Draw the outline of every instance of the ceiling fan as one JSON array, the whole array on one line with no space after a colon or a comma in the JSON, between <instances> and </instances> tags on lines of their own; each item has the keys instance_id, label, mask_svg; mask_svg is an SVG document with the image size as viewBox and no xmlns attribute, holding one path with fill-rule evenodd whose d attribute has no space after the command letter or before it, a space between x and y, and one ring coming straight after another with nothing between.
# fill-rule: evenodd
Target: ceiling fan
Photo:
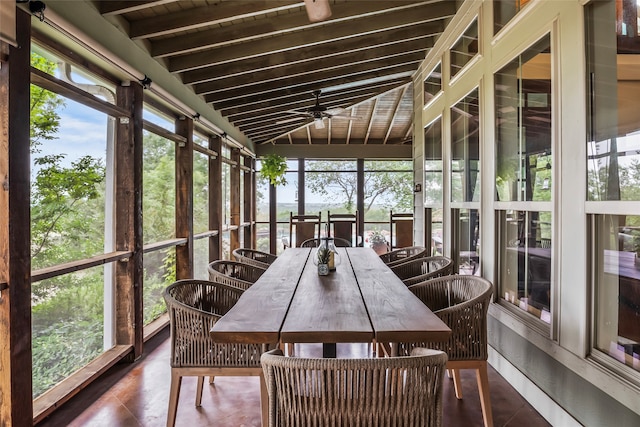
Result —
<instances>
[{"instance_id":1,"label":"ceiling fan","mask_svg":"<svg viewBox=\"0 0 640 427\"><path fill-rule=\"evenodd\" d=\"M337 108L329 109L325 106L321 104L319 98L321 94L321 90L316 90L312 92L316 99L315 105L307 108L294 110L289 110L285 112L289 114L301 115L313 119L314 124L316 129L322 129L325 127L324 122L325 118L331 119L336 118L336 119L357 120L359 117L347 115L341 115L345 110L342 108ZM277 124L283 124L300 120L300 116L295 118L287 119L277 122Z\"/></svg>"}]
</instances>

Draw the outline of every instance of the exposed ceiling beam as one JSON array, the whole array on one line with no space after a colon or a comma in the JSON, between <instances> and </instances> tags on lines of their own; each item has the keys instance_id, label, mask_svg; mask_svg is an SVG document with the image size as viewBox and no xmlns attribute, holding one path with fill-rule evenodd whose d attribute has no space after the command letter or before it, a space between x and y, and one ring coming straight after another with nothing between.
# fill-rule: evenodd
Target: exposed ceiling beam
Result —
<instances>
[{"instance_id":1,"label":"exposed ceiling beam","mask_svg":"<svg viewBox=\"0 0 640 427\"><path fill-rule=\"evenodd\" d=\"M179 0L158 0L148 1L127 0L123 1L100 1L100 13L104 15L117 15L147 9L152 7L175 2Z\"/></svg>"},{"instance_id":2,"label":"exposed ceiling beam","mask_svg":"<svg viewBox=\"0 0 640 427\"><path fill-rule=\"evenodd\" d=\"M394 121L395 121L398 114L398 111L402 101L410 85L405 85L401 90L399 95L393 108L391 117L389 123L387 127L387 131L382 144L386 144L389 138L389 136L393 128Z\"/></svg>"}]
</instances>

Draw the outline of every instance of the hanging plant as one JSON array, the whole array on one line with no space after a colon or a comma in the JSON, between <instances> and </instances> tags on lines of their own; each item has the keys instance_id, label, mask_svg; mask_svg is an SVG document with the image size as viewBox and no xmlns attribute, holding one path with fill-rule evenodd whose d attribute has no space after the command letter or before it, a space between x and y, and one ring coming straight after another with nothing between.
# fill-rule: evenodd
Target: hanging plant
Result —
<instances>
[{"instance_id":1,"label":"hanging plant","mask_svg":"<svg viewBox=\"0 0 640 427\"><path fill-rule=\"evenodd\" d=\"M260 172L261 176L269 181L273 186L281 185L285 185L287 182L285 178L285 175L287 168L286 158L276 154L270 154L265 156L261 160L261 168Z\"/></svg>"}]
</instances>

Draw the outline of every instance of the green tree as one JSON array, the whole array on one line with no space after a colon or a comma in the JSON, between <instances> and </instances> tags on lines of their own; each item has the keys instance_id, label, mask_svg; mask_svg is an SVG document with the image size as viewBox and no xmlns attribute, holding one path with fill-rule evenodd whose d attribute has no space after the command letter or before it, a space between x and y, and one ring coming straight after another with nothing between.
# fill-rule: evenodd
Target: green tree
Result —
<instances>
[{"instance_id":1,"label":"green tree","mask_svg":"<svg viewBox=\"0 0 640 427\"><path fill-rule=\"evenodd\" d=\"M413 197L412 188L413 176L412 172L406 170L406 164L402 162L386 161L368 161L368 167L373 172L366 172L364 176L364 190L365 214L380 200L386 200L381 204L387 208L398 210L411 210L413 205ZM351 212L355 210L357 183L357 174L352 171L352 164L348 162L326 160L328 161L315 161L311 163L307 171L317 171L323 173L310 173L305 175L305 180L309 183L309 187L313 193L326 197L339 198L347 211Z\"/></svg>"}]
</instances>

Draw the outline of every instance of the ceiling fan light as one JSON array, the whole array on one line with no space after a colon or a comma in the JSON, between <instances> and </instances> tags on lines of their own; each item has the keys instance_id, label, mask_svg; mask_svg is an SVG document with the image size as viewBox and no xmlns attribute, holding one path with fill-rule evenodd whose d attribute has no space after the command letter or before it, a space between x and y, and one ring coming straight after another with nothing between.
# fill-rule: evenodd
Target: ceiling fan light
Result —
<instances>
[{"instance_id":1,"label":"ceiling fan light","mask_svg":"<svg viewBox=\"0 0 640 427\"><path fill-rule=\"evenodd\" d=\"M316 129L324 129L325 127L324 122L322 118L315 118L314 120L314 124Z\"/></svg>"},{"instance_id":2,"label":"ceiling fan light","mask_svg":"<svg viewBox=\"0 0 640 427\"><path fill-rule=\"evenodd\" d=\"M329 2L329 0L304 0L306 9L308 16L310 22L317 22L325 20L331 16L331 12Z\"/></svg>"}]
</instances>

